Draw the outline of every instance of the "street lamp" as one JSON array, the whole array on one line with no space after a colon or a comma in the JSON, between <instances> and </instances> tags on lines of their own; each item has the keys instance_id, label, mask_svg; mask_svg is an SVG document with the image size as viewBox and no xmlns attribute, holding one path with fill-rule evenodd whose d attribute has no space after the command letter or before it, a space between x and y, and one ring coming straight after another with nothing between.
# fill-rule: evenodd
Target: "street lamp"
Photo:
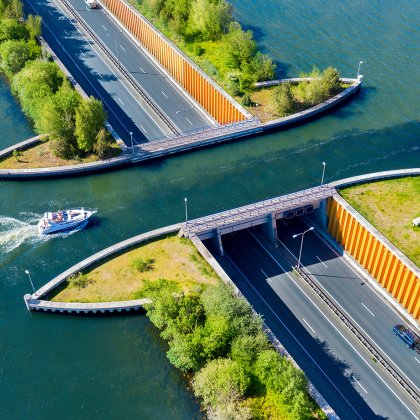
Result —
<instances>
[{"instance_id":1,"label":"street lamp","mask_svg":"<svg viewBox=\"0 0 420 420\"><path fill-rule=\"evenodd\" d=\"M188 207L187 203L188 201L186 197L184 198L185 208L185 220L186 224L188 220Z\"/></svg>"},{"instance_id":2,"label":"street lamp","mask_svg":"<svg viewBox=\"0 0 420 420\"><path fill-rule=\"evenodd\" d=\"M130 130L130 134L129 132L131 140L131 145L132 153L134 153L134 149L133 138L133 134Z\"/></svg>"},{"instance_id":3,"label":"street lamp","mask_svg":"<svg viewBox=\"0 0 420 420\"><path fill-rule=\"evenodd\" d=\"M185 114L185 133L187 130L187 112L195 107L193 106L191 106L187 108L186 109L177 111L176 114L178 114L182 112L186 113Z\"/></svg>"},{"instance_id":4,"label":"street lamp","mask_svg":"<svg viewBox=\"0 0 420 420\"><path fill-rule=\"evenodd\" d=\"M36 293L36 291L29 272L28 270L25 270L25 272L28 276L30 282L34 292L35 295Z\"/></svg>"},{"instance_id":5,"label":"street lamp","mask_svg":"<svg viewBox=\"0 0 420 420\"><path fill-rule=\"evenodd\" d=\"M365 63L363 61L359 61L357 76L357 81L359 78L359 77L361 65L361 64Z\"/></svg>"},{"instance_id":6,"label":"street lamp","mask_svg":"<svg viewBox=\"0 0 420 420\"><path fill-rule=\"evenodd\" d=\"M302 251L303 243L303 239L305 234L309 231L313 230L314 228L315 227L310 227L310 228L303 232L298 234L293 235L293 239L298 238L296 237L301 236L301 242L299 255L297 268L297 272L301 271L300 270L300 264Z\"/></svg>"},{"instance_id":7,"label":"street lamp","mask_svg":"<svg viewBox=\"0 0 420 420\"><path fill-rule=\"evenodd\" d=\"M324 176L325 172L326 162L322 162L323 168L321 182L321 187L323 184L324 180Z\"/></svg>"}]
</instances>

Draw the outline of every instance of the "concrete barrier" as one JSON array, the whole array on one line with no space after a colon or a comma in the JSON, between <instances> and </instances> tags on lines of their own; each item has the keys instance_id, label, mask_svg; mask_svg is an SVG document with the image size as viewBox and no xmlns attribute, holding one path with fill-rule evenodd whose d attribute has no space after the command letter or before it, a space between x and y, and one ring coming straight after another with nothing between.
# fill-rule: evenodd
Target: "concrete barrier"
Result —
<instances>
[{"instance_id":1,"label":"concrete barrier","mask_svg":"<svg viewBox=\"0 0 420 420\"><path fill-rule=\"evenodd\" d=\"M4 159L11 155L12 155L15 150L24 150L31 147L36 144L42 142L41 137L42 139L43 135L40 135L33 137L18 143L5 149L1 150L0 151L0 160Z\"/></svg>"}]
</instances>

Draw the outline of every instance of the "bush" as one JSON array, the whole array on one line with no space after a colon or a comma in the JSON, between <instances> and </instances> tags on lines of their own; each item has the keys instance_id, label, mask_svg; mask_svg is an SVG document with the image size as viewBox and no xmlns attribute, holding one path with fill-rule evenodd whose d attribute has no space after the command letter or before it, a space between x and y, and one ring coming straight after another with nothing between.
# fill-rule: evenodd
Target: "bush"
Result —
<instances>
[{"instance_id":1,"label":"bush","mask_svg":"<svg viewBox=\"0 0 420 420\"><path fill-rule=\"evenodd\" d=\"M139 272L143 272L150 271L154 269L154 266L155 260L151 258L141 259L143 258L137 258L132 260L131 265L135 270Z\"/></svg>"},{"instance_id":2,"label":"bush","mask_svg":"<svg viewBox=\"0 0 420 420\"><path fill-rule=\"evenodd\" d=\"M89 278L85 275L80 272L69 277L67 281L69 282L70 286L70 287L74 287L80 290L81 289L85 288L89 285L95 283L95 281Z\"/></svg>"},{"instance_id":3,"label":"bush","mask_svg":"<svg viewBox=\"0 0 420 420\"><path fill-rule=\"evenodd\" d=\"M253 103L249 94L247 93L245 93L242 98L241 104L244 106L249 107L253 105Z\"/></svg>"},{"instance_id":4,"label":"bush","mask_svg":"<svg viewBox=\"0 0 420 420\"><path fill-rule=\"evenodd\" d=\"M270 99L270 106L272 110L273 114L283 117L291 114L296 110L295 101L291 91L291 85L288 83L282 83L274 89Z\"/></svg>"}]
</instances>

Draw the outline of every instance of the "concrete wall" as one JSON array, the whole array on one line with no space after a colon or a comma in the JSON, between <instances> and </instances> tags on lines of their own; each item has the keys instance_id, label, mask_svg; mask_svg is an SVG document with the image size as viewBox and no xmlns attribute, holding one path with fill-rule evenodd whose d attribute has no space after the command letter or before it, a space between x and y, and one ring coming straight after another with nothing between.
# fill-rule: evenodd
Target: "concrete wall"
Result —
<instances>
[{"instance_id":1,"label":"concrete wall","mask_svg":"<svg viewBox=\"0 0 420 420\"><path fill-rule=\"evenodd\" d=\"M165 37L146 19L137 11L123 0L100 0L118 19L131 33L189 94L220 124L224 124L241 121L247 118L245 109L243 109L218 86L200 69L195 65Z\"/></svg>"},{"instance_id":2,"label":"concrete wall","mask_svg":"<svg viewBox=\"0 0 420 420\"><path fill-rule=\"evenodd\" d=\"M327 200L328 232L362 267L366 269L377 282L391 294L393 298L417 320L420 320L420 280L418 268L406 257L388 241L349 205L341 197L335 196Z\"/></svg>"}]
</instances>

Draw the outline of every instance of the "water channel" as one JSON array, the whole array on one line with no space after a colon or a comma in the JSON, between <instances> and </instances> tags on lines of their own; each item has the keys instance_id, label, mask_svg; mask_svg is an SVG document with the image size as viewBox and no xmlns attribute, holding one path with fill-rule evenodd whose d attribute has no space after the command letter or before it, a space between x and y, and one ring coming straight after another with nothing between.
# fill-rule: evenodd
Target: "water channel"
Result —
<instances>
[{"instance_id":1,"label":"water channel","mask_svg":"<svg viewBox=\"0 0 420 420\"><path fill-rule=\"evenodd\" d=\"M184 218L184 197L188 197L188 214L192 218L315 185L321 181L322 161L326 162L326 181L376 171L420 166L420 147L418 109L419 51L418 13L415 0L333 1L294 2L290 0L231 0L238 19L255 33L262 48L280 63L279 76L295 76L301 71L309 71L313 63L322 68L333 63L344 76L355 76L359 59L364 61L361 73L366 76L362 93L344 106L328 115L300 127L105 174L69 179L24 182L0 181L0 415L3 419L45 418L78 419L106 418L179 419L200 417L199 406L186 388L185 382L165 357L165 346L145 316L78 317L28 313L21 297L31 289L24 270L30 270L35 285L39 286L78 261L111 244L142 232L180 221ZM88 229L69 235L60 235L44 240L38 238L34 224L44 211L78 205L97 207L99 212ZM32 136L31 130L4 82L0 82L0 149Z\"/></svg>"}]
</instances>

